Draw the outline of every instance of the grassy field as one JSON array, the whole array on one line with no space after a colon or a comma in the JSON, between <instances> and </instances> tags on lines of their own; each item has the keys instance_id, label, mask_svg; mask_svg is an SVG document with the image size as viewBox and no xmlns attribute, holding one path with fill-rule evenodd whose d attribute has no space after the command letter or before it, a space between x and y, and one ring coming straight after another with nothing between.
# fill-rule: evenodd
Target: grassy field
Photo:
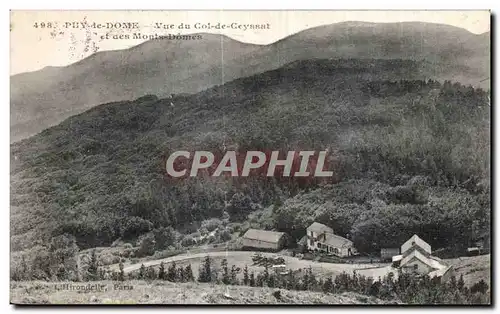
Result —
<instances>
[{"instance_id":1,"label":"grassy field","mask_svg":"<svg viewBox=\"0 0 500 314\"><path fill-rule=\"evenodd\" d=\"M107 281L87 283L81 283L81 285L91 284L102 288L101 291L78 291L73 288L68 288L62 283L38 282L11 282L11 303L18 304L385 304L382 300L354 293L328 294L318 292L302 291L292 291L260 287L234 286L194 283L174 283L162 281L147 282L143 281L130 281L123 283L127 286L115 286L115 282Z\"/></svg>"},{"instance_id":2,"label":"grassy field","mask_svg":"<svg viewBox=\"0 0 500 314\"><path fill-rule=\"evenodd\" d=\"M457 277L463 275L465 283L470 286L482 279L491 287L491 254L486 255L477 256L469 257L461 257L453 259L445 260L450 264L454 266L455 273Z\"/></svg>"}]
</instances>

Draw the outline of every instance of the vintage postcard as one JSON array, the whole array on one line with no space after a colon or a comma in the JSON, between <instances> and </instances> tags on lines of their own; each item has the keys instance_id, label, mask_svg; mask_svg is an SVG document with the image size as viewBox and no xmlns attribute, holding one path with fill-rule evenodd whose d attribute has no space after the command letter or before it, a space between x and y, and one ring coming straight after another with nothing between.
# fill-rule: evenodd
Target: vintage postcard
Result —
<instances>
[{"instance_id":1,"label":"vintage postcard","mask_svg":"<svg viewBox=\"0 0 500 314\"><path fill-rule=\"evenodd\" d=\"M10 300L12 304L209 304L450 305L491 305L491 200L490 11L212 11L11 11L10 30L10 195Z\"/></svg>"}]
</instances>

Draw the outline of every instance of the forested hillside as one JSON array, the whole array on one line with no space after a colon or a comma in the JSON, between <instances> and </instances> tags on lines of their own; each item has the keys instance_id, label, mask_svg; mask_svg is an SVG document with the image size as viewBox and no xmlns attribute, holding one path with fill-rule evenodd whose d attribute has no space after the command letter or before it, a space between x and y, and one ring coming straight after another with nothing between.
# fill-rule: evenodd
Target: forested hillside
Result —
<instances>
[{"instance_id":1,"label":"forested hillside","mask_svg":"<svg viewBox=\"0 0 500 314\"><path fill-rule=\"evenodd\" d=\"M289 232L296 238L303 236L307 223L316 218L332 224L334 229L353 238L361 250L369 251L381 246L396 245L416 231L436 248L449 245L464 246L480 231L489 230L490 196L490 109L487 91L447 81L437 82L421 75L421 63L405 60L341 59L337 60L320 59L294 62L279 69L240 79L194 94L165 99L149 96L130 101L100 105L29 138L11 145L11 218L12 250L20 250L49 243L52 237L66 233L75 236L80 248L110 245L116 239L128 240L170 226L182 233L192 223L214 218L245 221L249 213L267 207L272 209L270 227ZM238 179L199 177L174 181L167 179L164 172L165 157L175 150L205 150L222 152L225 147L240 150L329 150L336 171L331 182L303 182L256 178Z\"/></svg>"}]
</instances>

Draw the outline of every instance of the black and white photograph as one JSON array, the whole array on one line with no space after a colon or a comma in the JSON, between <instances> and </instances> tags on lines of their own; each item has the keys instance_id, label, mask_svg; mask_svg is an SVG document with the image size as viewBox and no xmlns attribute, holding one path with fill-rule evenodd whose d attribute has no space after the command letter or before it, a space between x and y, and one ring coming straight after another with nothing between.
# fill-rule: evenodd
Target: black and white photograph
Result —
<instances>
[{"instance_id":1,"label":"black and white photograph","mask_svg":"<svg viewBox=\"0 0 500 314\"><path fill-rule=\"evenodd\" d=\"M426 306L456 305L472 307L492 306L492 197L491 12L487 10L398 11L286 10L154 10L74 11L14 10L10 11L10 303L16 305L281 305Z\"/></svg>"}]
</instances>

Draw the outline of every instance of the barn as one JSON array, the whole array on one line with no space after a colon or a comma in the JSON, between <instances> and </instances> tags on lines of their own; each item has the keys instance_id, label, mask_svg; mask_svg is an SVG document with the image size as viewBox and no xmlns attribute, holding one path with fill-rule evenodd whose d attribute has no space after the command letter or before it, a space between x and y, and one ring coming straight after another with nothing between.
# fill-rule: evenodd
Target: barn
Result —
<instances>
[{"instance_id":1,"label":"barn","mask_svg":"<svg viewBox=\"0 0 500 314\"><path fill-rule=\"evenodd\" d=\"M243 236L243 247L271 251L279 251L284 247L286 239L286 234L282 232L267 231L263 230L253 229L249 229Z\"/></svg>"}]
</instances>

